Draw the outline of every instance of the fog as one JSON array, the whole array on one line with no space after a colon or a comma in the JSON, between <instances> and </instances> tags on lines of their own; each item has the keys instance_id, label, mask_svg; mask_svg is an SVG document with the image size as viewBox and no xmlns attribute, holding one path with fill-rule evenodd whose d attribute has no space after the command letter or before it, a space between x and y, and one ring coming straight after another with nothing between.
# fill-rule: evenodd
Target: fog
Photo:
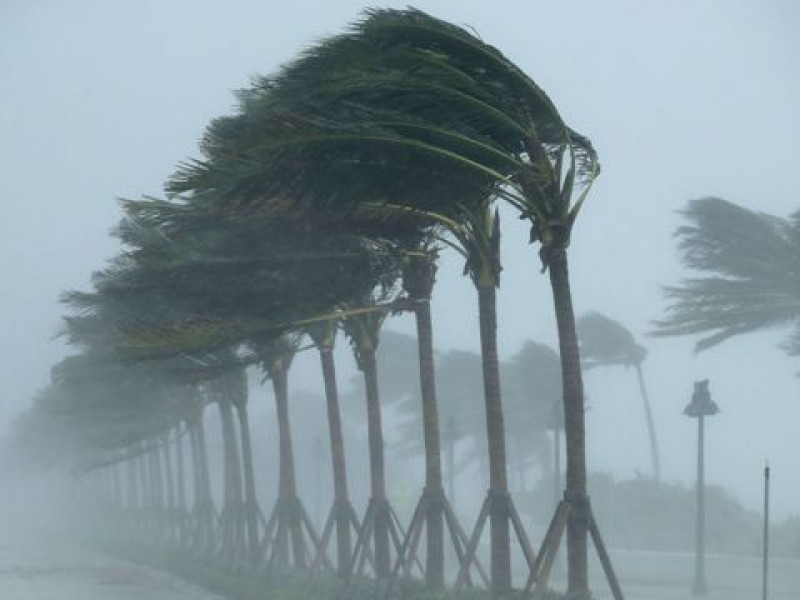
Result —
<instances>
[{"instance_id":1,"label":"fog","mask_svg":"<svg viewBox=\"0 0 800 600\"><path fill-rule=\"evenodd\" d=\"M793 0L713 0L648 3L631 0L559 2L418 0L415 7L476 30L482 39L496 46L546 90L570 125L591 138L604 167L575 226L570 252L573 295L578 315L594 309L623 323L650 352L644 364L660 441L663 481L691 489L695 478L696 424L682 414L696 380L707 379L720 412L707 422L707 482L725 489L748 510L761 510L764 461L772 465L772 516L776 522L800 515L800 363L778 348L789 328L741 336L697 355L691 338L648 337L666 307L661 288L685 277L673 235L688 200L714 195L747 207L785 217L800 207L795 148L800 135L799 4ZM181 161L198 156L197 142L210 119L233 111L233 91L247 86L252 76L272 72L310 44L352 22L366 5L404 7L405 2L290 2L183 0L130 2L30 0L4 0L0 5L0 271L4 322L0 368L0 432L49 380L51 366L70 352L56 336L64 310L57 297L67 289L88 289L90 274L116 253L119 243L107 234L121 216L116 199L163 195L162 185ZM649 473L648 441L634 377L621 367L586 372L588 470L626 481ZM504 210L498 340L501 359L510 359L528 338L558 347L550 290L525 222ZM459 256L444 250L433 299L434 342L439 354L455 349L479 351L477 297ZM271 397L253 379L251 420L263 498L272 497L266 473L275 437ZM295 359L290 388L323 401L317 354L306 351ZM417 495L421 472L388 451L386 468ZM337 348L341 387L347 389L356 370L344 339ZM312 470L309 448L297 442L306 493L314 497ZM387 330L414 335L413 316L390 317ZM387 407L386 435L390 449L400 418ZM469 528L480 505L482 491L462 509ZM353 498L367 472L365 455L363 470L352 466ZM295 411L292 418L302 424L306 411ZM479 477L475 465L464 477Z\"/></svg>"}]
</instances>

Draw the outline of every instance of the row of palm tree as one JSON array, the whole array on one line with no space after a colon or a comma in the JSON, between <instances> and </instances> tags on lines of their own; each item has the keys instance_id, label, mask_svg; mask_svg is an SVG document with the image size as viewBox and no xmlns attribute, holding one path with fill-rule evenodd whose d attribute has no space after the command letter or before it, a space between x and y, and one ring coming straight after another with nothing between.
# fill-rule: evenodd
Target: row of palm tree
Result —
<instances>
[{"instance_id":1,"label":"row of palm tree","mask_svg":"<svg viewBox=\"0 0 800 600\"><path fill-rule=\"evenodd\" d=\"M572 226L598 168L590 142L566 126L551 102L538 86L498 52L464 30L413 11L373 11L351 31L324 42L285 69L278 77L261 81L243 98L245 111L271 131L241 136L242 119L219 122L206 143L208 160L185 167L172 182L171 192L214 195L238 206L260 205L288 192L297 202L320 211L341 213L360 205L379 205L387 212L423 214L449 234L447 242L465 256L466 269L478 291L491 489L485 502L492 530L492 581L496 590L510 587L509 524L512 514L505 470L504 428L497 365L495 289L499 283L499 222L493 204L497 200L511 204L532 226L531 240L541 242L540 258L550 274L557 316L564 385L567 449L567 500L574 509L568 530L570 588L575 594L586 591L586 478L583 397L578 346L569 288L566 251Z\"/></svg>"},{"instance_id":2,"label":"row of palm tree","mask_svg":"<svg viewBox=\"0 0 800 600\"><path fill-rule=\"evenodd\" d=\"M558 332L566 455L565 522L567 531L569 593L576 598L588 598L587 540L590 530L598 543L587 496L584 404L579 345L571 297L567 253L573 225L600 167L590 141L567 125L542 89L506 57L470 32L417 10L371 10L347 31L317 44L274 76L259 79L239 95L238 113L212 121L202 142L203 158L183 165L167 183L170 201L150 199L122 203L125 216L116 232L124 251L93 277L93 292L68 294L65 299L73 313L67 320L66 335L88 355L110 356L115 367L134 374L139 365L168 370L184 388L218 404L225 437L225 535L234 540L247 527L252 559L266 556L271 565L304 567L323 560L326 536L335 529L340 574L347 576L368 561L379 578L388 578L393 566L413 557L414 537L403 540L386 494L381 407L375 354L384 320L392 311L411 310L416 318L425 456L425 489L419 503L413 536L426 527L426 581L433 589L443 586L445 526L461 563L460 582L469 580L483 521L490 523L490 587L500 596L511 590L511 527L532 569L537 562L508 490L506 438L498 355L496 295L501 273L499 203L509 204L529 224L543 270L549 273ZM478 297L489 485L478 525L468 540L454 519L443 486L430 305L440 246L460 252ZM323 535L318 537L297 494L288 403L288 371L304 335L309 335L320 354L325 381L336 500ZM339 326L348 338L365 381L371 484L367 516L359 524L349 501L332 350ZM259 544L259 518L253 495L252 460L245 441L249 433L241 374L247 365L257 365L272 382L278 423L280 465L278 501L262 524L266 541ZM128 447L176 420L141 427L155 413L136 400L138 435L113 441L116 448ZM195 444L202 446L199 420L181 416ZM241 458L233 425L232 408L240 414ZM353 528L359 538L350 549Z\"/></svg>"}]
</instances>

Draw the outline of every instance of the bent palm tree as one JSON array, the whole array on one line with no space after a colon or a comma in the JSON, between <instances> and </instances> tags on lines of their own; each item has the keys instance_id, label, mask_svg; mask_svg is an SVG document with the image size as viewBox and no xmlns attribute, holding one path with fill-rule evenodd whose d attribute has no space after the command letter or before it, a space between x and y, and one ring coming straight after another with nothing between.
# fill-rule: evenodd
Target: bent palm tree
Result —
<instances>
[{"instance_id":1,"label":"bent palm tree","mask_svg":"<svg viewBox=\"0 0 800 600\"><path fill-rule=\"evenodd\" d=\"M590 368L597 366L616 366L633 367L636 372L640 394L644 409L649 439L653 477L658 482L661 477L659 452L655 425L642 369L642 364L647 355L647 349L636 342L631 332L620 323L596 312L591 312L582 316L578 321L578 330L584 366Z\"/></svg>"},{"instance_id":2,"label":"bent palm tree","mask_svg":"<svg viewBox=\"0 0 800 600\"><path fill-rule=\"evenodd\" d=\"M306 328L306 332L312 340L319 352L325 391L331 453L334 493L334 502L324 527L321 540L322 549L324 553L332 530L336 528L337 574L345 580L351 575L352 562L351 526L358 532L361 526L349 498L345 449L335 365L333 352L339 320L334 318L309 324Z\"/></svg>"}]
</instances>

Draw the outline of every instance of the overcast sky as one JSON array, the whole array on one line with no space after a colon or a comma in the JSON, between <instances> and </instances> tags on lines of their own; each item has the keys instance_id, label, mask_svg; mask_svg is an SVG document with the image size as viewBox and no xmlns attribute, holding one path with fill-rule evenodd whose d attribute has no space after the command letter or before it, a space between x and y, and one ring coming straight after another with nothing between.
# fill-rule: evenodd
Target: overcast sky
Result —
<instances>
[{"instance_id":1,"label":"overcast sky","mask_svg":"<svg viewBox=\"0 0 800 600\"><path fill-rule=\"evenodd\" d=\"M246 86L251 75L271 72L306 45L352 21L367 3L348 0L283 2L182 0L1 0L0 5L0 263L3 348L0 363L0 423L19 411L48 379L50 366L67 351L52 339L59 326L58 296L63 290L88 287L89 275L117 250L107 232L120 216L114 198L161 194L162 183L180 161L197 154L196 143L209 119L232 110L232 90ZM604 169L576 226L571 254L575 302L579 313L593 308L622 321L640 336L664 310L658 286L678 281L681 271L672 234L680 219L674 212L692 198L713 194L761 210L785 216L800 207L796 147L800 134L800 3L790 0L576 1L430 0L415 5L438 16L470 26L524 68L549 93L569 123L594 141ZM709 479L732 488L750 507L758 506L762 463L769 456L773 466L777 514L800 513L800 381L795 376L800 364L780 353L778 332L735 341L700 356L692 355L691 340L644 340L652 352L646 364L662 446L664 478L689 482L693 478L694 424L681 415L695 379L710 378L712 393L723 411L709 423ZM590 467L626 477L649 468L644 423L631 373L598 371L587 374ZM540 274L536 250L526 245L526 229L509 214L504 222L503 277L500 299L500 354L512 355L526 337L554 344L555 331L546 277ZM476 297L456 257L444 257L435 298L436 337L439 347L478 348ZM411 332L410 320L401 318L389 326Z\"/></svg>"}]
</instances>

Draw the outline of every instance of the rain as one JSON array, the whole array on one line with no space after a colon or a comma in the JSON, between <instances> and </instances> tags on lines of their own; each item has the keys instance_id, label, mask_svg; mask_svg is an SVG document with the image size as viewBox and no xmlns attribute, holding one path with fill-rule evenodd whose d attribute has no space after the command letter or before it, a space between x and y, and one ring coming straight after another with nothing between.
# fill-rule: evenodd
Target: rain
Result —
<instances>
[{"instance_id":1,"label":"rain","mask_svg":"<svg viewBox=\"0 0 800 600\"><path fill-rule=\"evenodd\" d=\"M791 0L640 3L624 0L551 3L420 0L412 8L398 2L100 1L5 0L0 7L0 264L4 325L0 405L0 598L405 598L800 598L799 322L800 186L795 177L800 6Z\"/></svg>"}]
</instances>

